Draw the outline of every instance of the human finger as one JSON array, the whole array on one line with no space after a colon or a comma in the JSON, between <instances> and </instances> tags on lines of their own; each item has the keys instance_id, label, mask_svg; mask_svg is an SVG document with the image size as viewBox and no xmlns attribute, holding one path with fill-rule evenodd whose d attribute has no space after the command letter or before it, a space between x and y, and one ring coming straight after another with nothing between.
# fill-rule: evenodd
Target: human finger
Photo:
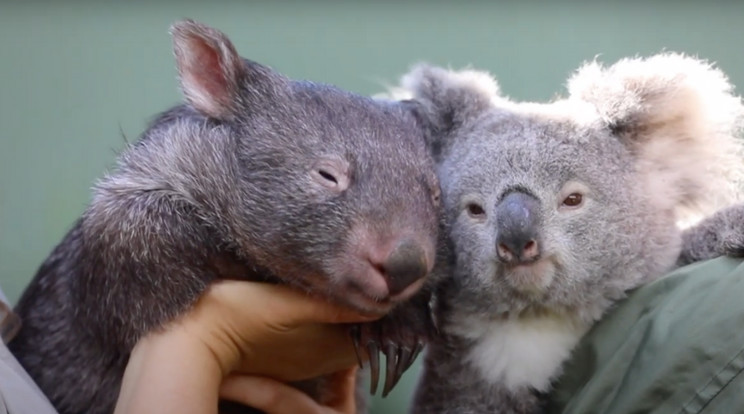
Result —
<instances>
[{"instance_id":1,"label":"human finger","mask_svg":"<svg viewBox=\"0 0 744 414\"><path fill-rule=\"evenodd\" d=\"M330 390L328 397L323 400L323 404L340 413L354 413L356 410L356 384L358 368L359 367L355 366L350 368L327 375L326 388Z\"/></svg>"},{"instance_id":2,"label":"human finger","mask_svg":"<svg viewBox=\"0 0 744 414\"><path fill-rule=\"evenodd\" d=\"M236 309L248 309L254 311L262 306L271 309L271 317L281 321L288 326L292 326L315 322L320 323L345 323L362 322L375 320L383 315L366 313L348 307L333 303L327 299L315 296L291 287L262 283L227 280L216 282L211 288L216 294L229 300L234 300ZM252 306L245 306L250 302Z\"/></svg>"},{"instance_id":3,"label":"human finger","mask_svg":"<svg viewBox=\"0 0 744 414\"><path fill-rule=\"evenodd\" d=\"M301 391L284 383L266 377L239 375L228 376L224 381L220 389L220 396L225 399L240 403L260 410L268 414L336 414L331 408L323 406Z\"/></svg>"}]
</instances>

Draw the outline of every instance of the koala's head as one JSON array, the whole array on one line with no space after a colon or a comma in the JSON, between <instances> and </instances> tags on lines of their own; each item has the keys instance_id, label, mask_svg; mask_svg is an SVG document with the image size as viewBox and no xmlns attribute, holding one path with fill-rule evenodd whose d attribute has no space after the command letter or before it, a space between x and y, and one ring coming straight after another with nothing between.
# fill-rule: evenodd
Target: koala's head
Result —
<instances>
[{"instance_id":1,"label":"koala's head","mask_svg":"<svg viewBox=\"0 0 744 414\"><path fill-rule=\"evenodd\" d=\"M663 273L672 266L679 253L680 239L677 222L690 212L704 212L735 196L743 164L738 135L744 109L723 74L701 61L669 53L645 59L627 59L607 68L593 62L584 66L569 80L569 97L545 104L513 102L499 95L497 83L485 72L455 71L419 65L403 79L403 88L418 105L420 117L428 122L442 190L443 204L456 259L454 278L457 305L490 314L520 314L524 312L584 312L591 319L625 291Z\"/></svg>"},{"instance_id":2,"label":"koala's head","mask_svg":"<svg viewBox=\"0 0 744 414\"><path fill-rule=\"evenodd\" d=\"M358 308L374 311L389 309L392 304L408 297L419 287L433 266L437 233L439 188L433 165L425 144L425 130L402 103L377 101L328 86L292 80L263 65L241 58L225 35L193 21L182 21L172 27L175 54L182 88L189 108L202 116L200 134L213 134L220 139L234 142L238 182L232 188L220 192L233 194L232 200L214 208L224 210L231 238L251 259L281 278L329 295Z\"/></svg>"}]
</instances>

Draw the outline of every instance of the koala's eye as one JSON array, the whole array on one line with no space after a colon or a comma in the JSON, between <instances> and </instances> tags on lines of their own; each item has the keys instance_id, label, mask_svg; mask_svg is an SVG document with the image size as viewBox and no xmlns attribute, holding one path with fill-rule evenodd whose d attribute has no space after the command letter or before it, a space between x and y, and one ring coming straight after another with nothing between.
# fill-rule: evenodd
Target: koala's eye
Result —
<instances>
[{"instance_id":1,"label":"koala's eye","mask_svg":"<svg viewBox=\"0 0 744 414\"><path fill-rule=\"evenodd\" d=\"M562 203L564 206L571 207L575 207L579 206L583 202L583 198L582 194L578 193L571 193L564 199Z\"/></svg>"},{"instance_id":2,"label":"koala's eye","mask_svg":"<svg viewBox=\"0 0 744 414\"><path fill-rule=\"evenodd\" d=\"M482 218L486 214L484 209L479 205L476 203L469 203L466 207L468 213L471 217L476 218Z\"/></svg>"}]
</instances>

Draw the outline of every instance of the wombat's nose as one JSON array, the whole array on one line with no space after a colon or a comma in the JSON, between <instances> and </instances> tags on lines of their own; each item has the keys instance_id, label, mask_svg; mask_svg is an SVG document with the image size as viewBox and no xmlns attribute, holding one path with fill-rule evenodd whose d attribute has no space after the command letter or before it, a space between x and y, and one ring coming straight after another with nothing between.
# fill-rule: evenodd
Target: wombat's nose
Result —
<instances>
[{"instance_id":1,"label":"wombat's nose","mask_svg":"<svg viewBox=\"0 0 744 414\"><path fill-rule=\"evenodd\" d=\"M426 276L428 272L428 267L425 253L423 248L417 243L411 240L405 240L398 244L379 267L383 274L387 282L390 294L394 296L402 292L409 286L418 280Z\"/></svg>"},{"instance_id":2,"label":"wombat's nose","mask_svg":"<svg viewBox=\"0 0 744 414\"><path fill-rule=\"evenodd\" d=\"M533 261L539 257L541 249L538 241L540 229L539 201L535 197L522 192L516 191L508 194L496 207L497 235L497 254L500 260L506 263L517 263Z\"/></svg>"}]
</instances>

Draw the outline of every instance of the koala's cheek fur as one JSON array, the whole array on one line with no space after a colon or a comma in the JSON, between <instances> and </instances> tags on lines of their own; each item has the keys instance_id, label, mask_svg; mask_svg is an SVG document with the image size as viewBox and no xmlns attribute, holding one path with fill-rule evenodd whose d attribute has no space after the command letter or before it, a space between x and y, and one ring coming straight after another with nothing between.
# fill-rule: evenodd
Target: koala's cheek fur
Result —
<instances>
[{"instance_id":1,"label":"koala's cheek fur","mask_svg":"<svg viewBox=\"0 0 744 414\"><path fill-rule=\"evenodd\" d=\"M458 208L452 216L456 216L455 222L451 225L450 232L450 237L455 245L463 247L457 256L458 263L461 267L469 270L468 273L478 275L483 282L491 282L495 275L493 271L497 262L496 251L496 243L493 230L494 225L490 220L478 221L468 216L466 212L462 211ZM493 273L488 274L489 271Z\"/></svg>"}]
</instances>

